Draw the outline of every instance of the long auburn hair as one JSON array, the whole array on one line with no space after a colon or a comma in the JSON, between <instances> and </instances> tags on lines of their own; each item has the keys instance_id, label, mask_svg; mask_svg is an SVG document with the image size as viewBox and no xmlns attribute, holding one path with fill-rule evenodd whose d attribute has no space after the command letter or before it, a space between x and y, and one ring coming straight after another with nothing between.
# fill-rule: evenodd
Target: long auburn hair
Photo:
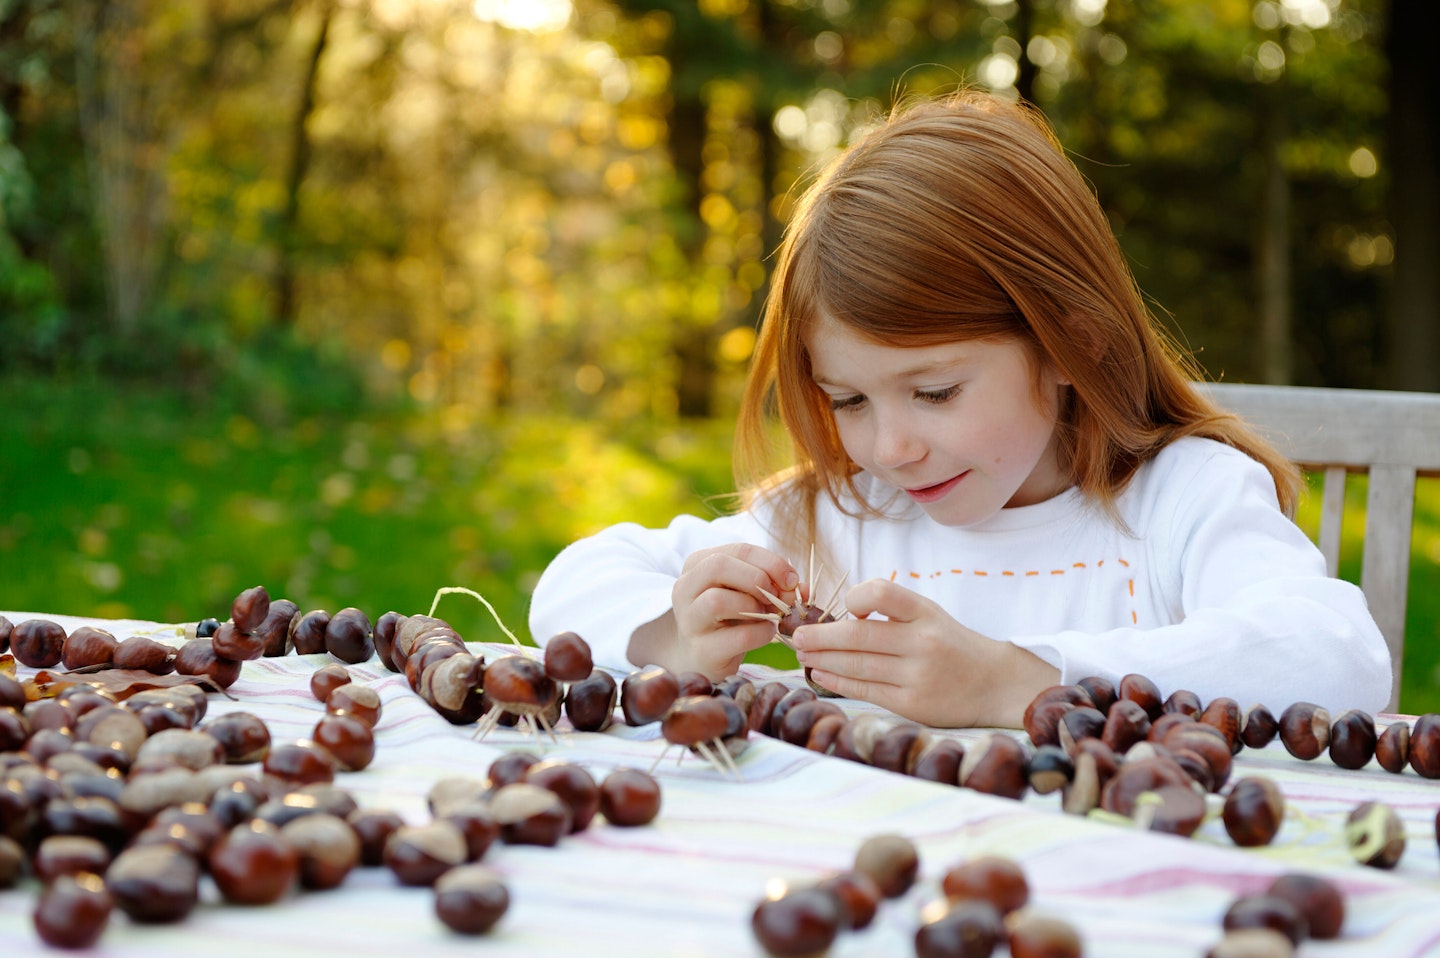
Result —
<instances>
[{"instance_id":1,"label":"long auburn hair","mask_svg":"<svg viewBox=\"0 0 1440 958\"><path fill-rule=\"evenodd\" d=\"M1046 361L1068 382L1058 424L1061 463L1081 492L1116 519L1114 500L1143 463L1176 438L1192 435L1216 439L1249 454L1271 472L1282 508L1292 513L1300 486L1299 470L1241 420L1223 411L1191 385L1201 377L1199 367L1165 332L1146 304L1092 188L1066 155L1047 120L1032 106L964 89L946 97L903 102L880 124L843 153L805 192L782 242L739 415L735 444L736 485L747 502L766 490L785 490L777 503L777 536L797 546L814 539L814 504L822 493L839 503L858 470L840 443L827 397L813 382L804 336L823 315L845 324L880 344L924 346L973 339L1009 339L1029 346L1037 372ZM777 413L792 447L774 441L773 421Z\"/></svg>"}]
</instances>

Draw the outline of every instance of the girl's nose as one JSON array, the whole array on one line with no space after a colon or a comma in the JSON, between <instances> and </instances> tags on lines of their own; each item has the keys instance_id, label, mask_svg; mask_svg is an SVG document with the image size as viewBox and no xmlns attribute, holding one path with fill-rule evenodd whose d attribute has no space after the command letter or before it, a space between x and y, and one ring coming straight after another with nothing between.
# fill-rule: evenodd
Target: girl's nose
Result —
<instances>
[{"instance_id":1,"label":"girl's nose","mask_svg":"<svg viewBox=\"0 0 1440 958\"><path fill-rule=\"evenodd\" d=\"M923 437L908 418L902 415L881 416L876 417L875 426L873 453L876 464L887 469L895 469L922 460L928 449Z\"/></svg>"}]
</instances>

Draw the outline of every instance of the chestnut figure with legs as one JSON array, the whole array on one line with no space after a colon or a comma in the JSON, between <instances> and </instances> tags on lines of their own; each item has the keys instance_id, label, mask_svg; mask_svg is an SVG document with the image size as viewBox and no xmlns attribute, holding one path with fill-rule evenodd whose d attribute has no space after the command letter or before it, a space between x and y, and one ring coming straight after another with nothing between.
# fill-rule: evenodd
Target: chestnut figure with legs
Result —
<instances>
[{"instance_id":1,"label":"chestnut figure with legs","mask_svg":"<svg viewBox=\"0 0 1440 958\"><path fill-rule=\"evenodd\" d=\"M793 559L810 551L844 588L836 620L798 627L791 642L815 684L933 726L1019 725L1026 705L1047 685L1146 674L1164 691L1186 687L1205 701L1307 701L1331 712L1381 710L1390 695L1389 653L1356 585L1327 576L1322 555L1290 518L1300 487L1298 470L1243 422L1219 409L1195 384L1202 372L1167 336L1140 292L1097 198L1038 111L988 94L964 91L948 97L903 103L844 152L801 198L778 255L735 436L740 510L714 519L681 516L660 530L625 522L566 547L541 576L531 602L531 633L540 637L569 629L587 636L599 663L619 668L656 664L722 679L775 634L768 615L816 589ZM790 442L774 444L777 417Z\"/></svg>"}]
</instances>

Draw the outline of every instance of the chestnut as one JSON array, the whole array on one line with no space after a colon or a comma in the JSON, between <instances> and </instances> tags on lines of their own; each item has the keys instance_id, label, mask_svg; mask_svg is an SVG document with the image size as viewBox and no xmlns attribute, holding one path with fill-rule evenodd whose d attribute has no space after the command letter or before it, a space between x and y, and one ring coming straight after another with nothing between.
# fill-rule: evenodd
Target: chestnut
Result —
<instances>
[{"instance_id":1,"label":"chestnut","mask_svg":"<svg viewBox=\"0 0 1440 958\"><path fill-rule=\"evenodd\" d=\"M959 771L964 759L965 751L964 745L957 739L942 737L934 737L914 759L910 774L918 779L950 785L959 785ZM807 748L813 746L807 743ZM816 728L821 727L818 722Z\"/></svg>"},{"instance_id":2,"label":"chestnut","mask_svg":"<svg viewBox=\"0 0 1440 958\"><path fill-rule=\"evenodd\" d=\"M200 676L209 680L222 689L229 688L241 675L241 662L218 656L210 639L194 639L186 642L180 647L174 660L175 671L183 675Z\"/></svg>"},{"instance_id":3,"label":"chestnut","mask_svg":"<svg viewBox=\"0 0 1440 958\"><path fill-rule=\"evenodd\" d=\"M360 859L362 866L378 866L383 864L383 854L385 845L391 835L405 825L405 821L397 812L386 809L358 809L345 817L348 824L356 834L360 842Z\"/></svg>"},{"instance_id":4,"label":"chestnut","mask_svg":"<svg viewBox=\"0 0 1440 958\"><path fill-rule=\"evenodd\" d=\"M619 826L630 827L648 824L657 816L661 806L661 792L659 784L652 776L642 770L627 768L617 768L606 775L600 783L600 812L609 823Z\"/></svg>"},{"instance_id":5,"label":"chestnut","mask_svg":"<svg viewBox=\"0 0 1440 958\"><path fill-rule=\"evenodd\" d=\"M8 835L0 834L0 890L14 887L19 881L24 872L26 859L25 850L16 840Z\"/></svg>"},{"instance_id":6,"label":"chestnut","mask_svg":"<svg viewBox=\"0 0 1440 958\"><path fill-rule=\"evenodd\" d=\"M901 722L894 725L875 738L872 748L871 764L877 768L905 775L911 774L916 757L928 746L930 739L929 733L920 725L909 722ZM806 702L794 707L786 716L786 722L790 722L790 716L796 712L809 710L813 703ZM824 704L838 708L832 701ZM957 781L960 773L957 768Z\"/></svg>"},{"instance_id":7,"label":"chestnut","mask_svg":"<svg viewBox=\"0 0 1440 958\"><path fill-rule=\"evenodd\" d=\"M1156 684L1146 676L1136 673L1130 673L1122 677L1117 685L1117 699L1133 701L1141 707L1151 721L1159 717L1163 708L1163 699Z\"/></svg>"},{"instance_id":8,"label":"chestnut","mask_svg":"<svg viewBox=\"0 0 1440 958\"><path fill-rule=\"evenodd\" d=\"M180 921L190 914L199 900L200 866L195 856L173 844L145 844L127 848L116 857L105 876L106 884L116 904L132 921L144 923L167 923Z\"/></svg>"},{"instance_id":9,"label":"chestnut","mask_svg":"<svg viewBox=\"0 0 1440 958\"><path fill-rule=\"evenodd\" d=\"M318 720L311 734L311 740L331 755L337 767L345 771L359 771L369 766L374 759L376 744L372 727L364 721L348 713L333 713L324 716Z\"/></svg>"},{"instance_id":10,"label":"chestnut","mask_svg":"<svg viewBox=\"0 0 1440 958\"><path fill-rule=\"evenodd\" d=\"M49 669L61 662L66 635L64 628L54 621L36 618L24 620L13 626L10 636L10 647L15 659L23 665L36 669Z\"/></svg>"},{"instance_id":11,"label":"chestnut","mask_svg":"<svg viewBox=\"0 0 1440 958\"><path fill-rule=\"evenodd\" d=\"M548 846L555 846L562 837L571 832L571 815L568 805L554 792L547 788L526 782L518 782L503 786L490 797L490 810L500 829L500 837L505 843Z\"/></svg>"},{"instance_id":12,"label":"chestnut","mask_svg":"<svg viewBox=\"0 0 1440 958\"><path fill-rule=\"evenodd\" d=\"M1232 754L1238 753L1243 746L1241 735L1241 725L1242 717L1239 705L1235 699L1221 696L1211 700L1197 718L1201 722L1215 727L1223 734Z\"/></svg>"},{"instance_id":13,"label":"chestnut","mask_svg":"<svg viewBox=\"0 0 1440 958\"><path fill-rule=\"evenodd\" d=\"M476 799L448 804L438 818L456 826L465 838L467 861L476 862L482 858L500 835L500 827L486 801Z\"/></svg>"},{"instance_id":14,"label":"chestnut","mask_svg":"<svg viewBox=\"0 0 1440 958\"><path fill-rule=\"evenodd\" d=\"M1029 901L1029 886L1023 871L1015 861L1001 856L986 855L952 867L942 876L941 887L946 897L952 900L983 900L995 907L1002 916L1021 908Z\"/></svg>"},{"instance_id":15,"label":"chestnut","mask_svg":"<svg viewBox=\"0 0 1440 958\"><path fill-rule=\"evenodd\" d=\"M346 663L355 664L365 662L375 654L370 618L358 608L348 607L340 610L332 616L325 630L325 649L334 657Z\"/></svg>"},{"instance_id":16,"label":"chestnut","mask_svg":"<svg viewBox=\"0 0 1440 958\"><path fill-rule=\"evenodd\" d=\"M220 746L225 764L247 764L263 761L271 746L271 738L268 728L262 719L250 712L235 711L221 715L200 727L199 731L212 737Z\"/></svg>"},{"instance_id":17,"label":"chestnut","mask_svg":"<svg viewBox=\"0 0 1440 958\"><path fill-rule=\"evenodd\" d=\"M1299 945L1309 934L1308 923L1302 914L1289 900L1266 894L1240 896L1228 909L1222 919L1222 926L1226 932L1244 929L1265 927L1279 932L1289 939L1292 945Z\"/></svg>"},{"instance_id":18,"label":"chestnut","mask_svg":"<svg viewBox=\"0 0 1440 958\"><path fill-rule=\"evenodd\" d=\"M360 861L361 843L355 831L344 819L328 813L318 813L297 818L280 827L280 834L299 855L299 879L301 886L310 889L329 889L339 886Z\"/></svg>"},{"instance_id":19,"label":"chestnut","mask_svg":"<svg viewBox=\"0 0 1440 958\"><path fill-rule=\"evenodd\" d=\"M1224 827L1234 843L1245 848L1271 844L1283 823L1285 804L1282 793L1270 778L1254 776L1238 779L1225 799L1222 811Z\"/></svg>"},{"instance_id":20,"label":"chestnut","mask_svg":"<svg viewBox=\"0 0 1440 958\"><path fill-rule=\"evenodd\" d=\"M75 835L52 835L41 840L34 853L32 865L35 876L44 885L63 875L73 875L86 872L103 875L111 860L112 854L105 844L98 839L89 836ZM0 881L0 887L7 887L5 882Z\"/></svg>"},{"instance_id":21,"label":"chestnut","mask_svg":"<svg viewBox=\"0 0 1440 958\"><path fill-rule=\"evenodd\" d=\"M1269 927L1238 929L1226 932L1222 938L1206 952L1205 958L1291 958L1295 953L1295 947L1285 935Z\"/></svg>"},{"instance_id":22,"label":"chestnut","mask_svg":"<svg viewBox=\"0 0 1440 958\"><path fill-rule=\"evenodd\" d=\"M921 925L916 932L914 941L916 958L984 958L992 954L998 943L1005 939L1004 925L1000 915L993 905L983 900L953 902L943 913Z\"/></svg>"},{"instance_id":23,"label":"chestnut","mask_svg":"<svg viewBox=\"0 0 1440 958\"><path fill-rule=\"evenodd\" d=\"M1409 755L1411 732L1408 722L1402 720L1390 724L1380 734L1376 743L1375 756L1378 764L1387 771L1396 774L1401 773L1409 762Z\"/></svg>"},{"instance_id":24,"label":"chestnut","mask_svg":"<svg viewBox=\"0 0 1440 958\"><path fill-rule=\"evenodd\" d=\"M485 934L503 917L509 906L509 893L502 879L493 870L477 865L463 865L451 869L435 881L435 912L440 921L453 931L469 935Z\"/></svg>"},{"instance_id":25,"label":"chestnut","mask_svg":"<svg viewBox=\"0 0 1440 958\"><path fill-rule=\"evenodd\" d=\"M532 720L538 718L545 725L545 714L559 702L559 688L555 680L546 674L541 663L521 653L498 657L486 666L483 681L484 693L498 709Z\"/></svg>"},{"instance_id":26,"label":"chestnut","mask_svg":"<svg viewBox=\"0 0 1440 958\"><path fill-rule=\"evenodd\" d=\"M233 623L228 622L222 624L211 638L212 645L216 656L233 661L248 661L261 657L264 650L264 637L256 632L244 632L235 627Z\"/></svg>"},{"instance_id":27,"label":"chestnut","mask_svg":"<svg viewBox=\"0 0 1440 958\"><path fill-rule=\"evenodd\" d=\"M586 732L602 731L611 725L618 700L618 685L608 672L596 669L584 678L569 685L564 698L564 711L574 729Z\"/></svg>"},{"instance_id":28,"label":"chestnut","mask_svg":"<svg viewBox=\"0 0 1440 958\"><path fill-rule=\"evenodd\" d=\"M815 722L825 715L837 715L844 716L843 710L833 701L816 698L791 708L786 712L780 726L777 730L777 737L786 742L804 747L808 741Z\"/></svg>"},{"instance_id":29,"label":"chestnut","mask_svg":"<svg viewBox=\"0 0 1440 958\"><path fill-rule=\"evenodd\" d=\"M322 666L311 675L309 682L310 691L319 702L325 703L330 693L337 687L351 683L353 679L349 671L344 665L332 663Z\"/></svg>"},{"instance_id":30,"label":"chestnut","mask_svg":"<svg viewBox=\"0 0 1440 958\"><path fill-rule=\"evenodd\" d=\"M852 869L832 875L818 882L816 887L834 894L839 898L845 913L844 927L849 930L858 931L868 927L873 921L884 895L877 883L867 874Z\"/></svg>"},{"instance_id":31,"label":"chestnut","mask_svg":"<svg viewBox=\"0 0 1440 958\"><path fill-rule=\"evenodd\" d=\"M591 649L587 642L576 633L568 631L552 636L545 646L543 653L543 662L545 673L557 681L567 683L580 681L588 677L594 669Z\"/></svg>"},{"instance_id":32,"label":"chestnut","mask_svg":"<svg viewBox=\"0 0 1440 958\"><path fill-rule=\"evenodd\" d=\"M523 781L552 791L566 804L570 813L570 832L579 832L588 827L600 806L600 790L593 777L579 765L557 759L549 759L532 764L526 769Z\"/></svg>"},{"instance_id":33,"label":"chestnut","mask_svg":"<svg viewBox=\"0 0 1440 958\"><path fill-rule=\"evenodd\" d=\"M341 685L332 690L325 700L325 711L330 714L344 714L352 716L373 727L378 724L382 711L382 701L377 691L370 686L352 682Z\"/></svg>"},{"instance_id":34,"label":"chestnut","mask_svg":"<svg viewBox=\"0 0 1440 958\"><path fill-rule=\"evenodd\" d=\"M1246 709L1242 717L1240 738L1245 747L1257 749L1266 747L1274 738L1278 730L1278 722L1268 708L1262 704L1255 704Z\"/></svg>"},{"instance_id":35,"label":"chestnut","mask_svg":"<svg viewBox=\"0 0 1440 958\"><path fill-rule=\"evenodd\" d=\"M1036 749L1030 756L1027 769L1027 780L1030 788L1038 794L1049 794L1061 789L1073 780L1075 772L1075 762L1065 749L1055 745L1047 745Z\"/></svg>"},{"instance_id":36,"label":"chestnut","mask_svg":"<svg viewBox=\"0 0 1440 958\"><path fill-rule=\"evenodd\" d=\"M377 657L385 668L393 673L403 670L393 662L393 652L399 628L405 620L405 616L392 610L384 613L375 621L372 632L372 639Z\"/></svg>"},{"instance_id":37,"label":"chestnut","mask_svg":"<svg viewBox=\"0 0 1440 958\"><path fill-rule=\"evenodd\" d=\"M1411 731L1409 745L1409 764L1422 778L1431 779L1440 778L1440 713L1428 713L1418 716Z\"/></svg>"},{"instance_id":38,"label":"chestnut","mask_svg":"<svg viewBox=\"0 0 1440 958\"><path fill-rule=\"evenodd\" d=\"M273 903L285 895L295 883L299 872L299 855L277 827L267 822L255 820L234 827L214 845L207 856L208 869L225 900L240 904L256 905Z\"/></svg>"},{"instance_id":39,"label":"chestnut","mask_svg":"<svg viewBox=\"0 0 1440 958\"><path fill-rule=\"evenodd\" d=\"M1286 708L1280 716L1278 733L1285 748L1292 755L1303 760L1311 760L1319 756L1329 746L1330 718L1328 709L1308 702L1297 702Z\"/></svg>"},{"instance_id":40,"label":"chestnut","mask_svg":"<svg viewBox=\"0 0 1440 958\"><path fill-rule=\"evenodd\" d=\"M1025 749L1016 738L1004 733L990 733L967 747L959 772L959 784L965 787L988 794L1020 800L1028 786L1028 756ZM1118 701L1111 711L1120 706Z\"/></svg>"},{"instance_id":41,"label":"chestnut","mask_svg":"<svg viewBox=\"0 0 1440 958\"><path fill-rule=\"evenodd\" d=\"M1134 744L1145 739L1148 735L1152 721L1144 706L1132 699L1122 697L1114 703L1106 716L1106 721L1100 736L1101 740L1118 754L1123 754Z\"/></svg>"},{"instance_id":42,"label":"chestnut","mask_svg":"<svg viewBox=\"0 0 1440 958\"><path fill-rule=\"evenodd\" d=\"M1088 676L1078 680L1075 684L1089 695L1093 706L1102 713L1107 713L1110 707L1118 697L1118 692L1114 683L1109 679L1103 676Z\"/></svg>"},{"instance_id":43,"label":"chestnut","mask_svg":"<svg viewBox=\"0 0 1440 958\"><path fill-rule=\"evenodd\" d=\"M1351 709L1336 717L1330 730L1329 753L1332 760L1338 767L1354 770L1364 767L1374 755L1377 742L1377 735L1374 719L1367 713L1357 709Z\"/></svg>"},{"instance_id":44,"label":"chestnut","mask_svg":"<svg viewBox=\"0 0 1440 958\"><path fill-rule=\"evenodd\" d=\"M845 906L834 891L816 885L789 890L777 897L768 897L759 903L752 914L751 923L753 934L768 954L779 957L822 955L833 942L846 918Z\"/></svg>"},{"instance_id":45,"label":"chestnut","mask_svg":"<svg viewBox=\"0 0 1440 958\"><path fill-rule=\"evenodd\" d=\"M262 642L262 654L266 657L282 657L290 652L290 625L299 614L298 605L290 599L279 599L272 602L265 618L254 633Z\"/></svg>"},{"instance_id":46,"label":"chestnut","mask_svg":"<svg viewBox=\"0 0 1440 958\"><path fill-rule=\"evenodd\" d=\"M853 869L868 875L873 879L887 898L895 898L905 893L915 882L919 869L919 856L917 848L911 840L898 834L881 834L866 839L857 850Z\"/></svg>"},{"instance_id":47,"label":"chestnut","mask_svg":"<svg viewBox=\"0 0 1440 958\"><path fill-rule=\"evenodd\" d=\"M329 611L317 609L304 613L291 621L288 638L296 654L303 655L319 654L326 651L325 636L331 617Z\"/></svg>"},{"instance_id":48,"label":"chestnut","mask_svg":"<svg viewBox=\"0 0 1440 958\"><path fill-rule=\"evenodd\" d=\"M458 827L446 821L437 820L423 825L403 825L394 831L386 841L382 854L383 863L404 886L430 886L444 873L467 860L467 844L464 836Z\"/></svg>"},{"instance_id":49,"label":"chestnut","mask_svg":"<svg viewBox=\"0 0 1440 958\"><path fill-rule=\"evenodd\" d=\"M243 632L251 632L261 625L269 611L271 602L268 592L264 586L254 586L240 592L232 602L231 619L235 627Z\"/></svg>"},{"instance_id":50,"label":"chestnut","mask_svg":"<svg viewBox=\"0 0 1440 958\"><path fill-rule=\"evenodd\" d=\"M1161 714L1176 714L1197 717L1203 712L1204 706L1198 695L1193 691L1186 689L1176 689L1162 703Z\"/></svg>"},{"instance_id":51,"label":"chestnut","mask_svg":"<svg viewBox=\"0 0 1440 958\"><path fill-rule=\"evenodd\" d=\"M114 635L106 630L91 626L79 626L63 641L61 662L66 670L72 670L111 663L118 641Z\"/></svg>"},{"instance_id":52,"label":"chestnut","mask_svg":"<svg viewBox=\"0 0 1440 958\"><path fill-rule=\"evenodd\" d=\"M1026 908L1006 916L1004 923L1010 951L1010 958L1082 958L1083 948L1079 934L1072 925L1056 917L1040 913L1031 908Z\"/></svg>"},{"instance_id":53,"label":"chestnut","mask_svg":"<svg viewBox=\"0 0 1440 958\"><path fill-rule=\"evenodd\" d=\"M768 726L760 731L764 734L778 738L786 716L790 710L801 704L819 699L818 693L807 687L792 688L776 703L770 717Z\"/></svg>"},{"instance_id":54,"label":"chestnut","mask_svg":"<svg viewBox=\"0 0 1440 958\"><path fill-rule=\"evenodd\" d=\"M1344 899L1338 887L1329 880L1313 875L1302 873L1287 873L1278 876L1271 884L1264 894L1289 901L1306 920L1310 937L1322 940L1334 939L1340 935L1345 915Z\"/></svg>"},{"instance_id":55,"label":"chestnut","mask_svg":"<svg viewBox=\"0 0 1440 958\"><path fill-rule=\"evenodd\" d=\"M1345 830L1346 841L1352 857L1361 864L1383 869L1393 869L1404 854L1406 838L1403 822L1391 807L1380 802L1366 801L1355 807L1348 815Z\"/></svg>"},{"instance_id":56,"label":"chestnut","mask_svg":"<svg viewBox=\"0 0 1440 958\"><path fill-rule=\"evenodd\" d=\"M32 917L37 934L45 944L55 948L88 949L97 942L106 928L113 906L113 901L102 879L94 874L83 873L75 876L62 876L41 890Z\"/></svg>"},{"instance_id":57,"label":"chestnut","mask_svg":"<svg viewBox=\"0 0 1440 958\"><path fill-rule=\"evenodd\" d=\"M758 689L747 713L748 731L768 735L775 707L791 690L782 682L767 682Z\"/></svg>"},{"instance_id":58,"label":"chestnut","mask_svg":"<svg viewBox=\"0 0 1440 958\"><path fill-rule=\"evenodd\" d=\"M112 664L115 668L144 671L156 675L166 675L172 673L177 652L175 647L144 635L136 635L120 640L116 646L112 656Z\"/></svg>"},{"instance_id":59,"label":"chestnut","mask_svg":"<svg viewBox=\"0 0 1440 958\"><path fill-rule=\"evenodd\" d=\"M308 784L334 782L337 765L336 760L325 748L310 740L302 740L296 742L273 746L262 761L262 771L266 775L279 780L291 788Z\"/></svg>"},{"instance_id":60,"label":"chestnut","mask_svg":"<svg viewBox=\"0 0 1440 958\"><path fill-rule=\"evenodd\" d=\"M188 802L163 808L154 818L148 827L163 831L174 844L198 857L203 857L228 829L225 823L205 805L198 802Z\"/></svg>"},{"instance_id":61,"label":"chestnut","mask_svg":"<svg viewBox=\"0 0 1440 958\"><path fill-rule=\"evenodd\" d=\"M1107 722L1106 714L1094 708L1085 706L1074 706L1059 716L1056 732L1056 744L1068 753L1073 752L1075 742L1085 738L1100 738Z\"/></svg>"}]
</instances>

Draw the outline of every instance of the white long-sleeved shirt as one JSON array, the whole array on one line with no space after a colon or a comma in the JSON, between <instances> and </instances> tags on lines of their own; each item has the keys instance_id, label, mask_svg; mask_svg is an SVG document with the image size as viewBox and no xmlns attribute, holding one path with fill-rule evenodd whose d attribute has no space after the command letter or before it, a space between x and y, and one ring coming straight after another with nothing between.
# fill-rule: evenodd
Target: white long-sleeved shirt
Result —
<instances>
[{"instance_id":1,"label":"white long-sleeved shirt","mask_svg":"<svg viewBox=\"0 0 1440 958\"><path fill-rule=\"evenodd\" d=\"M1074 489L1037 505L1004 509L981 525L944 527L865 473L856 482L870 501L892 500L883 518L852 518L821 496L816 522L829 554L842 565L816 585L819 601L847 571L850 584L876 577L894 579L937 602L961 623L993 639L1012 642L1060 669L1062 684L1095 674L1115 681L1128 672L1149 676L1165 694L1184 687L1206 701L1221 696L1279 711L1297 700L1317 703L1336 713L1350 707L1380 712L1390 699L1391 673L1388 650L1358 587L1327 575L1318 549L1280 509L1269 472L1247 455L1210 439L1186 438L1172 443L1141 467L1116 502L1124 529ZM747 512L711 520L682 515L662 530L622 523L568 546L545 571L532 594L531 633L542 644L558 631L576 631L590 643L598 664L628 670L627 649L634 630L670 609L672 587L687 556L698 549L742 541L779 549L759 516ZM804 576L805 556L790 557Z\"/></svg>"}]
</instances>

